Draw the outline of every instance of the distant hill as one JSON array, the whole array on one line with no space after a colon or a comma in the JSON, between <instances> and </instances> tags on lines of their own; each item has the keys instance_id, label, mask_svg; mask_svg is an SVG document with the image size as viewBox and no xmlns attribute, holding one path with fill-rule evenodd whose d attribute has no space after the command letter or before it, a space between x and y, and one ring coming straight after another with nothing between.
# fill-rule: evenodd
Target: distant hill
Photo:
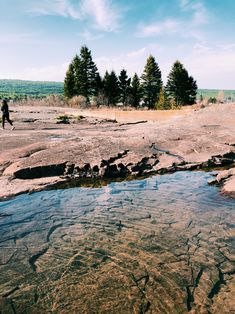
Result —
<instances>
[{"instance_id":1,"label":"distant hill","mask_svg":"<svg viewBox=\"0 0 235 314\"><path fill-rule=\"evenodd\" d=\"M209 89L198 89L197 96L198 100L199 99L201 94L204 99L205 97L212 98L216 98L219 92L222 91L224 92L224 95L225 101L235 101L235 90L227 90Z\"/></svg>"},{"instance_id":2,"label":"distant hill","mask_svg":"<svg viewBox=\"0 0 235 314\"><path fill-rule=\"evenodd\" d=\"M34 81L22 80L0 79L0 99L5 97L11 99L23 99L28 97L39 98L45 97L52 94L59 95L63 95L63 82ZM215 98L220 90L216 89L198 89L197 98L199 99L201 94L204 99L206 97L211 98ZM235 90L223 90L224 92L225 100L231 101L235 101Z\"/></svg>"},{"instance_id":3,"label":"distant hill","mask_svg":"<svg viewBox=\"0 0 235 314\"><path fill-rule=\"evenodd\" d=\"M20 80L0 79L0 98L19 99L25 98L28 96L36 98L40 98L45 97L52 94L63 94L63 82L32 81Z\"/></svg>"}]
</instances>

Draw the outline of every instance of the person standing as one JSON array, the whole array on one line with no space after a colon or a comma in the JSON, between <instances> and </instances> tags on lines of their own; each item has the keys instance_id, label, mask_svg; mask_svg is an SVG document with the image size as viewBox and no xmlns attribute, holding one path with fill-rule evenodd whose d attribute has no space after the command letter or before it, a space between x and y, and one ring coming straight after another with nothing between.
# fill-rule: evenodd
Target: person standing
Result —
<instances>
[{"instance_id":1,"label":"person standing","mask_svg":"<svg viewBox=\"0 0 235 314\"><path fill-rule=\"evenodd\" d=\"M6 119L11 126L12 126L12 130L14 130L13 122L10 120L9 115L9 109L8 104L6 99L3 99L1 108L2 114L2 129L4 129L5 125L5 121Z\"/></svg>"}]
</instances>

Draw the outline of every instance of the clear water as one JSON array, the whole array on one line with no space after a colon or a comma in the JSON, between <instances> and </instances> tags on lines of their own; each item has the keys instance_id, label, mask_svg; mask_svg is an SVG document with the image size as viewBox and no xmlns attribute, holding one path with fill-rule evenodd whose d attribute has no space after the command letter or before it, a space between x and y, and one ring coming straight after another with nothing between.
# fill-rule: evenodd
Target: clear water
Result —
<instances>
[{"instance_id":1,"label":"clear water","mask_svg":"<svg viewBox=\"0 0 235 314\"><path fill-rule=\"evenodd\" d=\"M28 195L22 195L10 200L0 203L0 295L9 294L16 309L34 309L35 303L45 311L56 310L62 313L62 304L68 302L71 311L76 311L76 306L94 306L98 302L101 310L104 305L104 295L99 297L98 288L91 293L91 278L103 274L108 274L111 283L119 271L123 273L123 279L115 291L107 288L107 295L113 294L113 303L118 312L124 306L128 308L127 313L135 310L136 302L125 304L127 297L121 287L127 285L126 273L151 271L157 265L161 265L163 280L162 289L166 289L164 281L172 286L172 290L180 294L174 298L169 291L170 301L149 292L149 299L152 307L157 301L159 307L169 307L172 301L175 308L182 307L181 312L191 308L190 297L185 296L185 287L192 285L194 271L196 276L198 269L210 266L203 276L208 276L207 298L218 294L209 280L219 266L225 272L233 267L229 257L234 247L233 239L235 211L235 200L220 195L217 186L208 186L207 182L211 177L211 173L199 172L178 172L173 174L155 176L142 180L115 182L100 188L76 188L63 190L45 191ZM76 299L72 287L74 272L81 280L74 289L83 291L83 303ZM54 298L55 289L59 295L56 303L51 303L50 298ZM110 300L110 312L114 311ZM189 270L182 273L182 267ZM74 267L74 258L78 266ZM69 288L70 293L64 292ZM175 266L168 267L169 263Z\"/></svg>"}]
</instances>

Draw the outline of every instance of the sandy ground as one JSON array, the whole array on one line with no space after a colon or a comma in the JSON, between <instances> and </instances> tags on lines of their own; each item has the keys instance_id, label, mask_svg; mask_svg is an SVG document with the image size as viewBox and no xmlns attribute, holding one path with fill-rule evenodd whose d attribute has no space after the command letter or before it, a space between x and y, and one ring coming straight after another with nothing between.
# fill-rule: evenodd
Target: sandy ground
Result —
<instances>
[{"instance_id":1,"label":"sandy ground","mask_svg":"<svg viewBox=\"0 0 235 314\"><path fill-rule=\"evenodd\" d=\"M0 198L5 198L29 191L40 190L62 181L66 181L72 178L101 177L115 177L129 175L133 176L157 172L164 172L177 170L224 166L232 168L235 153L235 104L224 104L210 106L201 110L189 109L170 111L141 111L99 110L80 110L69 108L19 106L15 105L11 107L11 116L14 120L15 130L11 132L9 124L0 133L1 151L0 149ZM235 190L234 181L234 174L230 170L218 181L226 183L223 188L223 192L233 195ZM65 114L70 115L70 124L57 124L57 117ZM80 119L81 114L84 118Z\"/></svg>"}]
</instances>

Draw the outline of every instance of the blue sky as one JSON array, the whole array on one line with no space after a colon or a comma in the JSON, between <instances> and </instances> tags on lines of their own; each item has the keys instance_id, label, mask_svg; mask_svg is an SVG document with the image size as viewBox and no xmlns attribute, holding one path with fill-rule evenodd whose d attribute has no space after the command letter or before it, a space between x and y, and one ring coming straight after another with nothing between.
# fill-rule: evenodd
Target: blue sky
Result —
<instances>
[{"instance_id":1,"label":"blue sky","mask_svg":"<svg viewBox=\"0 0 235 314\"><path fill-rule=\"evenodd\" d=\"M166 78L174 61L178 59L183 63L189 72L197 81L200 88L235 89L235 0L85 0L0 0L0 78L15 78L22 79L63 81L65 73L69 63L75 54L79 52L81 46L85 44L92 52L93 58L96 63L101 74L106 70L115 70L118 75L122 68L126 68L130 77L136 72L141 75L149 53L153 55L161 68L164 81L166 82Z\"/></svg>"}]
</instances>

